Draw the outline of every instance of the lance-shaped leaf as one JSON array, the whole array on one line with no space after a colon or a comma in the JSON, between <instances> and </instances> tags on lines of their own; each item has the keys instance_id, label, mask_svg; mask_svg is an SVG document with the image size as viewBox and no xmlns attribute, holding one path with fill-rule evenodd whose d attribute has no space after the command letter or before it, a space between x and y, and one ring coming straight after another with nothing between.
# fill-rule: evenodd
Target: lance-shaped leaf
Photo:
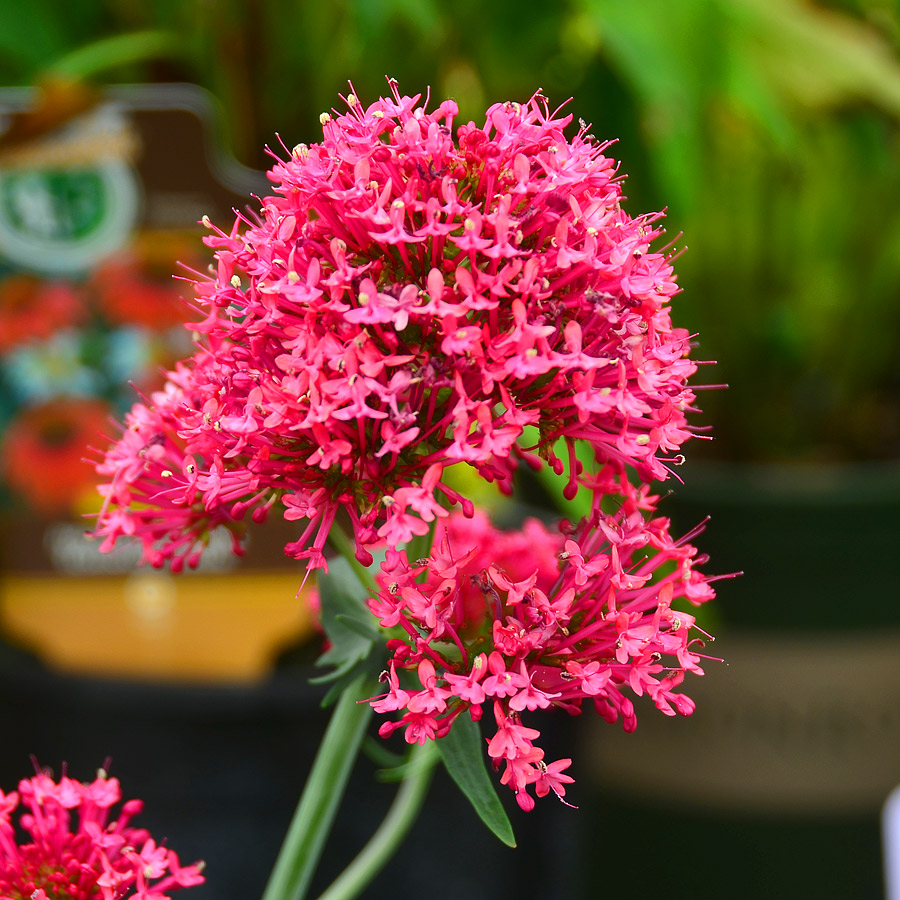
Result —
<instances>
[{"instance_id":1,"label":"lance-shaped leaf","mask_svg":"<svg viewBox=\"0 0 900 900\"><path fill-rule=\"evenodd\" d=\"M318 683L333 681L340 685L353 678L361 670L370 668L367 664L379 635L373 619L365 604L365 591L358 578L345 560L339 558L329 562L329 573L320 575L318 582L322 624L331 646L316 662L317 667L332 666L333 670L327 674L311 680ZM335 692L331 690L325 701L326 706Z\"/></svg>"},{"instance_id":2,"label":"lance-shaped leaf","mask_svg":"<svg viewBox=\"0 0 900 900\"><path fill-rule=\"evenodd\" d=\"M464 714L457 718L448 734L437 741L447 771L468 799L483 822L508 847L515 847L516 843L512 827L496 792L493 781L486 768L480 726Z\"/></svg>"}]
</instances>

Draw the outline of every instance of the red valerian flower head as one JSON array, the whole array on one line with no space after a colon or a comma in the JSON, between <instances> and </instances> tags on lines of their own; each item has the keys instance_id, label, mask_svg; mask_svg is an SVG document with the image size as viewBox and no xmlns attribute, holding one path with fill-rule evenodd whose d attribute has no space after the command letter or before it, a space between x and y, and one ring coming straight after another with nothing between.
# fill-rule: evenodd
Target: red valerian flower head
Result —
<instances>
[{"instance_id":1,"label":"red valerian flower head","mask_svg":"<svg viewBox=\"0 0 900 900\"><path fill-rule=\"evenodd\" d=\"M169 891L203 883L202 864L182 866L176 853L156 843L146 830L130 826L130 820L144 808L140 800L126 801L115 819L111 809L122 800L118 779L108 778L102 769L93 783L82 783L64 776L57 782L43 772L20 782L17 793L4 794L0 789L0 897L12 900L98 900L169 900ZM13 815L20 805L25 808L18 817L18 825L29 838L18 842Z\"/></svg>"},{"instance_id":2,"label":"red valerian flower head","mask_svg":"<svg viewBox=\"0 0 900 900\"><path fill-rule=\"evenodd\" d=\"M603 513L598 494L592 514L577 527L554 533L533 520L520 532L499 532L480 516L469 522L456 512L442 525L429 559L410 561L404 552L389 551L379 578L380 593L368 601L371 610L394 636L387 692L371 701L378 712L400 712L400 718L382 723L383 737L401 728L410 744L445 735L459 714L480 720L485 704L496 726L487 751L524 810L534 807L529 786L541 797L552 791L562 799L571 777L562 773L571 760L546 763L535 741L541 732L522 723L523 715L554 706L577 714L586 700L609 722L620 720L628 732L637 726L632 696L646 695L665 715L690 714L695 704L676 690L688 672L703 674L701 649L708 636L696 626L695 616L672 607L682 597L695 606L714 598L711 580L696 568L706 560L686 539L672 540L666 518L652 516L653 500L643 488L626 493L617 512ZM401 670L416 674L401 685Z\"/></svg>"},{"instance_id":3,"label":"red valerian flower head","mask_svg":"<svg viewBox=\"0 0 900 900\"><path fill-rule=\"evenodd\" d=\"M454 126L458 107L448 99L431 112L418 96L403 96L391 81L391 95L365 106L351 93L346 114L323 115L323 142L297 147L269 173L275 186L254 219L240 216L228 234L209 225L217 262L213 276L197 276L196 299L206 318L190 326L201 338L200 350L172 374L166 388L132 410L121 439L100 464L107 500L96 530L110 541L123 534L140 536L150 561L194 561L197 542L211 526L264 517L273 506L305 524L289 552L322 568L325 537L339 510L349 517L361 561L371 562L367 547L377 542L400 543L426 532L448 505L464 503L443 478L447 467L465 463L509 492L518 461L549 462L560 475L568 469L568 494L585 481L572 445L586 441L600 461L621 470L630 466L642 480L663 479L690 431L685 419L695 399L685 382L694 371L687 332L670 324L669 300L677 290L668 255L650 248L659 233L659 213L633 218L625 212L616 164L583 126L566 138L571 116L550 111L544 97L490 106L483 123Z\"/></svg>"}]
</instances>

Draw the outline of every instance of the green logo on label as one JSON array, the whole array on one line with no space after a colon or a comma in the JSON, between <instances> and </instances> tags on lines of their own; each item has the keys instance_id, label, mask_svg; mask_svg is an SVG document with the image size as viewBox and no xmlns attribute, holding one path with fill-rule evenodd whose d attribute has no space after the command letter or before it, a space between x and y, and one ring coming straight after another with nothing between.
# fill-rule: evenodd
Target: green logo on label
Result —
<instances>
[{"instance_id":1,"label":"green logo on label","mask_svg":"<svg viewBox=\"0 0 900 900\"><path fill-rule=\"evenodd\" d=\"M0 203L3 217L23 236L29 235L40 240L84 240L101 226L109 199L105 195L103 178L96 172L88 170L78 171L61 171L47 170L9 174L1 183Z\"/></svg>"},{"instance_id":2,"label":"green logo on label","mask_svg":"<svg viewBox=\"0 0 900 900\"><path fill-rule=\"evenodd\" d=\"M94 167L17 169L0 173L0 253L15 265L47 273L75 273L87 270L100 259L121 247L128 239L136 221L139 204L137 181L130 167L125 162L111 161Z\"/></svg>"}]
</instances>

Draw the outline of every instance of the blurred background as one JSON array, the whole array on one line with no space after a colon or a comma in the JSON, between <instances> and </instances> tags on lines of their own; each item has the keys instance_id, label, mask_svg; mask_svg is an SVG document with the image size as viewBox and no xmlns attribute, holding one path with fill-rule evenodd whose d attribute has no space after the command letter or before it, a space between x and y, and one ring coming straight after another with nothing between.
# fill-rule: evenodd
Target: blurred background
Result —
<instances>
[{"instance_id":1,"label":"blurred background","mask_svg":"<svg viewBox=\"0 0 900 900\"><path fill-rule=\"evenodd\" d=\"M189 351L177 262L203 269L208 261L196 222L205 213L222 226L266 185L267 147L317 141L320 113L338 105L349 80L364 103L380 95L393 75L404 92L456 98L464 122L500 99L525 100L539 88L616 145L631 215L665 208L683 293L674 299L674 321L698 334L699 384L730 386L700 394L713 440L695 440L663 510L682 532L711 515L700 544L713 572L745 574L725 582L705 625L719 637L707 677L691 689L698 713L677 723L646 712L634 736L585 722L558 722L562 740L576 741L581 810L546 809L521 824L526 851L513 860L477 833L456 850L495 872L480 885L461 872L431 896L597 897L627 890L638 896L867 898L882 896L879 808L900 777L900 364L900 6L896 0L489 0L343 0L327 3L280 0L29 0L0 0L0 557L2 785L28 773L27 754L85 778L110 753L128 791L141 793L176 850L210 859L210 898L247 897L259 892L311 755L300 740L322 727L315 696L294 673L316 654L309 608L293 599L299 574L279 557L284 534L255 537L240 569L221 551L198 576L135 575L128 551L104 562L83 550L81 516L97 507L85 447L142 390L153 390L162 367ZM371 890L435 887L406 859ZM439 783L430 815L454 794ZM419 836L414 856L428 859L429 842Z\"/></svg>"}]
</instances>

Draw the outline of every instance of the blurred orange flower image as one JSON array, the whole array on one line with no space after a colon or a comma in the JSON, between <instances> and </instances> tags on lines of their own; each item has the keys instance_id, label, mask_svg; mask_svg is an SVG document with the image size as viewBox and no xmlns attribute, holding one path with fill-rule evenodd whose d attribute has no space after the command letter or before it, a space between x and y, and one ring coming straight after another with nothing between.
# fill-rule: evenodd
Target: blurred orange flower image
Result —
<instances>
[{"instance_id":1,"label":"blurred orange flower image","mask_svg":"<svg viewBox=\"0 0 900 900\"><path fill-rule=\"evenodd\" d=\"M102 401L92 399L66 398L59 399L23 410L9 425L0 447L0 472L10 487L23 496L36 512L46 515L64 513L72 508L80 498L90 491L97 479L92 467L84 462L90 444L97 444L103 431L107 429L112 410Z\"/></svg>"}]
</instances>

